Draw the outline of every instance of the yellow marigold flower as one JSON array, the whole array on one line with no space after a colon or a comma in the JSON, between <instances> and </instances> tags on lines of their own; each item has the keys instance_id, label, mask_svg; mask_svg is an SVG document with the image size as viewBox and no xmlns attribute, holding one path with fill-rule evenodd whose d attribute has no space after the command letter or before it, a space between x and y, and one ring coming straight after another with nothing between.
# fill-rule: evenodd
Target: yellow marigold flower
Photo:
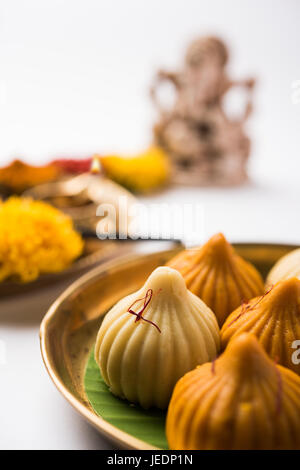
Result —
<instances>
[{"instance_id":1,"label":"yellow marigold flower","mask_svg":"<svg viewBox=\"0 0 300 470\"><path fill-rule=\"evenodd\" d=\"M57 209L46 203L25 198L12 197L4 202L0 202L0 282L7 278L12 278L26 282L34 280L42 273L51 273L63 270L76 258L83 252L83 240L73 227L72 219Z\"/></svg>"},{"instance_id":2,"label":"yellow marigold flower","mask_svg":"<svg viewBox=\"0 0 300 470\"><path fill-rule=\"evenodd\" d=\"M137 192L149 192L165 184L168 180L170 172L170 168L168 159L164 151L158 147L151 147L143 153L133 156L124 157L116 155L109 155L99 157L104 170L108 177L131 190Z\"/></svg>"}]
</instances>

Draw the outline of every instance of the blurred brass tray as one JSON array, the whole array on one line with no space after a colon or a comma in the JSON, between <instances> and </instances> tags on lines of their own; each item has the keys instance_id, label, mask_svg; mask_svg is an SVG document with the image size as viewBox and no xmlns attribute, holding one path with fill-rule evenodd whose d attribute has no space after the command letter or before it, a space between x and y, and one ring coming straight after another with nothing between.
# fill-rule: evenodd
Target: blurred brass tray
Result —
<instances>
[{"instance_id":1,"label":"blurred brass tray","mask_svg":"<svg viewBox=\"0 0 300 470\"><path fill-rule=\"evenodd\" d=\"M99 266L80 278L67 289L52 305L43 320L40 329L41 349L44 362L51 378L58 389L71 404L80 413L102 434L116 444L119 448L136 449L155 449L152 446L122 431L105 421L94 412L89 404L83 388L83 379L87 359L105 312L122 297L138 289L155 267L165 263L177 250L171 250L142 256L132 255L108 262ZM261 272L264 277L274 263L282 256L296 247L291 245L259 244L244 243L234 245L239 254L253 263Z\"/></svg>"}]
</instances>

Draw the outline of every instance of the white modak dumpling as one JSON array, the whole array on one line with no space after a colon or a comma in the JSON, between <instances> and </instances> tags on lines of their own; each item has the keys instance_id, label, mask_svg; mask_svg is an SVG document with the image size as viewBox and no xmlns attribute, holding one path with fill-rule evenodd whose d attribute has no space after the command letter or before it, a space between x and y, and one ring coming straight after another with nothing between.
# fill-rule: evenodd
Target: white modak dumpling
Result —
<instances>
[{"instance_id":1,"label":"white modak dumpling","mask_svg":"<svg viewBox=\"0 0 300 470\"><path fill-rule=\"evenodd\" d=\"M267 277L266 283L268 288L280 281L286 280L295 277L300 279L300 248L296 248L298 249L293 250L279 259L270 271Z\"/></svg>"},{"instance_id":2,"label":"white modak dumpling","mask_svg":"<svg viewBox=\"0 0 300 470\"><path fill-rule=\"evenodd\" d=\"M95 358L100 368L102 376L112 393L133 403L138 403L144 408L157 407L161 409L167 408L173 389L178 379L198 365L213 360L219 351L220 339L218 324L214 314L203 301L187 289L183 277L178 271L168 267L159 267L153 271L142 288L136 292L122 299L107 313L98 333L95 349Z\"/></svg>"}]
</instances>

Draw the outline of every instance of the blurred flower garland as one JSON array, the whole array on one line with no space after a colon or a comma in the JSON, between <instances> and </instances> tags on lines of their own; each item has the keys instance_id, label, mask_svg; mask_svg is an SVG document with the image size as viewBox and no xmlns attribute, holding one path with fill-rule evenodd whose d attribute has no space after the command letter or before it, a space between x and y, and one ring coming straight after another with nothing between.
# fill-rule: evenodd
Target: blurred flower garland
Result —
<instances>
[{"instance_id":1,"label":"blurred flower garland","mask_svg":"<svg viewBox=\"0 0 300 470\"><path fill-rule=\"evenodd\" d=\"M4 202L0 202L0 281L12 277L23 282L28 282L34 280L42 273L58 272L64 269L82 253L84 243L80 235L73 228L72 219L60 211L46 203L18 197L12 197Z\"/></svg>"},{"instance_id":2,"label":"blurred flower garland","mask_svg":"<svg viewBox=\"0 0 300 470\"><path fill-rule=\"evenodd\" d=\"M117 155L98 156L104 171L107 176L118 183L135 192L148 193L155 190L164 185L168 182L170 175L170 167L168 158L166 154L161 148L153 146L144 152L133 156L124 157Z\"/></svg>"}]
</instances>

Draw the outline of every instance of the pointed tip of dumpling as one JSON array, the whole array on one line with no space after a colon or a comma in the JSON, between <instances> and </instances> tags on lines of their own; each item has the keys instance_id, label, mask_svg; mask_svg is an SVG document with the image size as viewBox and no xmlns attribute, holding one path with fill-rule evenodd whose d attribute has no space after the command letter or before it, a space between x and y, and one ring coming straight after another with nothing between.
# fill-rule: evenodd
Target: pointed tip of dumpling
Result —
<instances>
[{"instance_id":1,"label":"pointed tip of dumpling","mask_svg":"<svg viewBox=\"0 0 300 470\"><path fill-rule=\"evenodd\" d=\"M244 375L250 373L254 369L259 370L257 369L264 370L271 367L273 369L275 364L271 361L257 339L254 334L248 333L242 333L230 341L223 355L223 361L227 363L232 368L239 371Z\"/></svg>"},{"instance_id":2,"label":"pointed tip of dumpling","mask_svg":"<svg viewBox=\"0 0 300 470\"><path fill-rule=\"evenodd\" d=\"M145 288L150 289L150 288L155 292L161 291L173 293L181 295L187 292L186 284L181 274L176 270L167 266L162 266L155 269L148 278L144 286Z\"/></svg>"},{"instance_id":3,"label":"pointed tip of dumpling","mask_svg":"<svg viewBox=\"0 0 300 470\"><path fill-rule=\"evenodd\" d=\"M208 243L215 244L215 246L219 245L228 245L229 243L226 238L222 232L221 232L214 234L207 242L208 245Z\"/></svg>"},{"instance_id":4,"label":"pointed tip of dumpling","mask_svg":"<svg viewBox=\"0 0 300 470\"><path fill-rule=\"evenodd\" d=\"M250 299L264 293L264 282L259 272L251 263L239 256L232 245L228 242L223 233L217 233L210 238L205 244L197 248L182 251L169 261L168 265L181 273L185 280L187 288L201 299L212 309L216 316L221 327L228 315L232 312L242 303L244 299Z\"/></svg>"},{"instance_id":5,"label":"pointed tip of dumpling","mask_svg":"<svg viewBox=\"0 0 300 470\"><path fill-rule=\"evenodd\" d=\"M219 262L227 259L233 257L233 248L222 233L218 233L213 235L202 248L203 253L209 257Z\"/></svg>"},{"instance_id":6,"label":"pointed tip of dumpling","mask_svg":"<svg viewBox=\"0 0 300 470\"><path fill-rule=\"evenodd\" d=\"M287 306L296 305L300 305L300 280L295 277L286 280L280 281L272 287L270 289L270 294L265 302L269 304L272 308L272 310L276 309L277 310L282 308L287 311Z\"/></svg>"}]
</instances>

